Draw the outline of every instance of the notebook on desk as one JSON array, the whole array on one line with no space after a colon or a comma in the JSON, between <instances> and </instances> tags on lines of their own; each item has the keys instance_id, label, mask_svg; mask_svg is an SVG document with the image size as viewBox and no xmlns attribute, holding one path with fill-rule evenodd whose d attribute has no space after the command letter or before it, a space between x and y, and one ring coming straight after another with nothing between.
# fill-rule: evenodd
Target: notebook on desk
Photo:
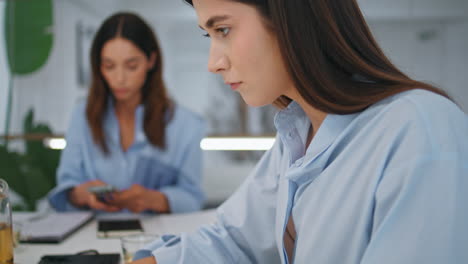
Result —
<instances>
[{"instance_id":1,"label":"notebook on desk","mask_svg":"<svg viewBox=\"0 0 468 264\"><path fill-rule=\"evenodd\" d=\"M67 212L65 213L53 212L38 217L33 217L33 219L23 224L20 236L20 242L31 243L59 243L90 221L93 217L93 212Z\"/></svg>"}]
</instances>

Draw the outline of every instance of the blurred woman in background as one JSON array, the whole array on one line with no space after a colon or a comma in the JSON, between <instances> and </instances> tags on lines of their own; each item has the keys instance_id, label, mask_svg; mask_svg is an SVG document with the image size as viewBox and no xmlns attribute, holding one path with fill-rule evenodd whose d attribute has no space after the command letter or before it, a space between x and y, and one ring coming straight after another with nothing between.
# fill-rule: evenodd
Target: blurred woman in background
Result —
<instances>
[{"instance_id":1,"label":"blurred woman in background","mask_svg":"<svg viewBox=\"0 0 468 264\"><path fill-rule=\"evenodd\" d=\"M199 144L204 134L204 122L200 117L181 106L176 104L169 98L162 77L162 55L155 35L149 26L137 15L130 13L118 13L105 20L97 32L91 48L92 83L86 104L79 104L74 111L66 137L67 145L62 154L57 174L58 186L49 194L49 201L58 211L89 209L113 212L127 209L133 212L151 211L162 213L174 213L198 210L202 207L204 196L201 186L202 154ZM96 186L105 186L100 193L105 195L95 195L91 191L100 189Z\"/></svg>"}]
</instances>

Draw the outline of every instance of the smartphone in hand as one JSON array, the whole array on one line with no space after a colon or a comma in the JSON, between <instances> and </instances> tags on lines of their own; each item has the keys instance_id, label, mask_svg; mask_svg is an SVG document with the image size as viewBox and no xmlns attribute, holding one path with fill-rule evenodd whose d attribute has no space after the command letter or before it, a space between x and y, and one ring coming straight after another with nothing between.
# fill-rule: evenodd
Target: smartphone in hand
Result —
<instances>
[{"instance_id":1,"label":"smartphone in hand","mask_svg":"<svg viewBox=\"0 0 468 264\"><path fill-rule=\"evenodd\" d=\"M117 190L114 186L110 185L102 185L98 186L93 186L88 188L88 191L94 194L98 200L104 203L107 203L111 198L112 200L111 194Z\"/></svg>"}]
</instances>

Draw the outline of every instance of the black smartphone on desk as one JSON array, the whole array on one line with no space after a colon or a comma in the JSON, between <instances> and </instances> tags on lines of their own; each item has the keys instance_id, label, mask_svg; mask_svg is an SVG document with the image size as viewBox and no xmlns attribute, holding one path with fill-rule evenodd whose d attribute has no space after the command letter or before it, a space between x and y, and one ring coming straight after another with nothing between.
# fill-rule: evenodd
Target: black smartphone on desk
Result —
<instances>
[{"instance_id":1,"label":"black smartphone on desk","mask_svg":"<svg viewBox=\"0 0 468 264\"><path fill-rule=\"evenodd\" d=\"M42 256L41 260L40 260L39 264L81 264L85 263L90 264L120 264L120 254L116 253L111 254L105 254L87 255L83 254L83 255L78 254L60 255L50 255Z\"/></svg>"},{"instance_id":2,"label":"black smartphone on desk","mask_svg":"<svg viewBox=\"0 0 468 264\"><path fill-rule=\"evenodd\" d=\"M136 218L130 219L98 219L98 225L97 236L100 238L114 238L134 234L139 234L144 232L140 219Z\"/></svg>"}]
</instances>

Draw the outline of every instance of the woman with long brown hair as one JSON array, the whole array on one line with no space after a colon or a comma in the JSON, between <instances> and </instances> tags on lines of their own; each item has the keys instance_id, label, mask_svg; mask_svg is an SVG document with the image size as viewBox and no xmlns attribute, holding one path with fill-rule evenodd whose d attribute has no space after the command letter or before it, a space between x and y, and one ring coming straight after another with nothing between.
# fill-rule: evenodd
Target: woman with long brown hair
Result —
<instances>
[{"instance_id":1,"label":"woman with long brown hair","mask_svg":"<svg viewBox=\"0 0 468 264\"><path fill-rule=\"evenodd\" d=\"M192 0L185 0L195 7L199 24L211 39L209 70L220 75L251 107L273 103L282 109L274 119L278 133L275 144L263 157L256 168L234 195L218 208L216 224L200 228L197 232L176 237L164 236L137 253L135 263L330 263L334 264L353 263L370 264L381 263L468 263L468 252L465 248L468 235L468 139L468 118L442 91L426 83L413 80L395 67L382 52L373 37L355 0Z\"/></svg>"},{"instance_id":2,"label":"woman with long brown hair","mask_svg":"<svg viewBox=\"0 0 468 264\"><path fill-rule=\"evenodd\" d=\"M92 82L86 105L82 104L75 109L67 135L67 145L63 152L57 174L58 185L49 196L50 203L58 210L90 209L108 211L117 211L125 209L135 212L150 211L163 213L195 211L201 208L204 196L201 187L201 151L199 144L204 132L204 123L198 116L174 102L168 97L162 76L162 55L155 35L149 26L137 15L130 13L118 13L105 20L97 32L91 48ZM96 196L91 192L104 186L111 192L103 196Z\"/></svg>"}]
</instances>

